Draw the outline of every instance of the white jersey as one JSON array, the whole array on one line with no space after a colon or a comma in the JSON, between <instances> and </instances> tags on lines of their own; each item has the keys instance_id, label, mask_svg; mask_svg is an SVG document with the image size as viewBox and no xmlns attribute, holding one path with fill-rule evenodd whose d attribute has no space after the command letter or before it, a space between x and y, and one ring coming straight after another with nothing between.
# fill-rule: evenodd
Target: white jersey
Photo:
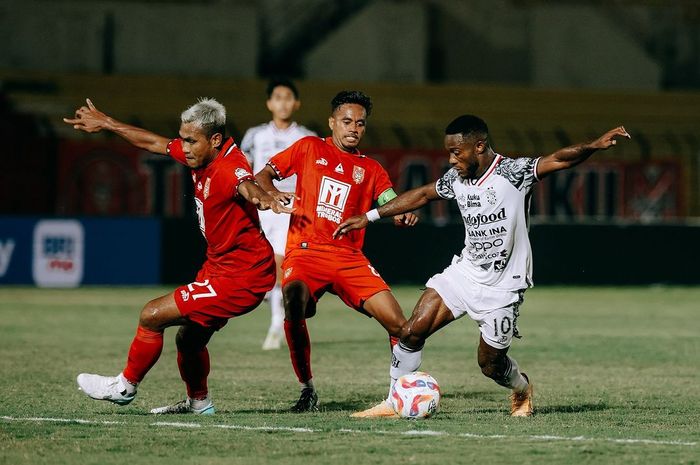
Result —
<instances>
[{"instance_id":1,"label":"white jersey","mask_svg":"<svg viewBox=\"0 0 700 465\"><path fill-rule=\"evenodd\" d=\"M443 198L457 200L465 226L465 246L460 255L453 260L453 264L459 266L464 276L477 285L486 286L493 290L514 291L532 287L532 257L528 234L531 191L533 184L537 181L536 170L539 158L528 158L510 159L497 154L492 163L479 179L463 179L453 167L436 182L436 192Z\"/></svg>"},{"instance_id":2,"label":"white jersey","mask_svg":"<svg viewBox=\"0 0 700 465\"><path fill-rule=\"evenodd\" d=\"M278 129L272 121L250 128L245 134L240 145L241 149L247 156L252 166L254 173L256 173L263 169L271 157L284 150L300 139L307 136L317 134L294 122L286 129ZM294 175L279 181L274 179L274 184L277 189L283 192L295 192L296 179L296 175Z\"/></svg>"}]
</instances>

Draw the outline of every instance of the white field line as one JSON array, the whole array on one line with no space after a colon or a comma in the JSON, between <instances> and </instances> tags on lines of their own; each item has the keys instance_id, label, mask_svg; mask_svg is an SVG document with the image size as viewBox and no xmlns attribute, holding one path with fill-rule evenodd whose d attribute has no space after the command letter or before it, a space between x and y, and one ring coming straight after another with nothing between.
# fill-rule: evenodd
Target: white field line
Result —
<instances>
[{"instance_id":1,"label":"white field line","mask_svg":"<svg viewBox=\"0 0 700 465\"><path fill-rule=\"evenodd\" d=\"M607 442L621 444L661 445L674 446L695 447L699 443L687 441L674 441L632 438L602 438L579 436L531 435L520 436L516 435L490 435L470 433L451 433L443 431L423 430L392 431L380 430L343 429L335 430L335 432L357 434L373 434L407 436L447 436L474 439L499 439L522 440L535 442L558 441L585 442ZM150 423L149 426L183 428L213 428L252 431L279 431L301 433L315 433L334 432L333 430L316 429L300 427L262 426L257 427L231 424L204 424L188 422L169 422L160 421ZM3 421L68 423L77 424L116 425L129 425L129 422L121 421L106 421L64 418L0 416Z\"/></svg>"}]
</instances>

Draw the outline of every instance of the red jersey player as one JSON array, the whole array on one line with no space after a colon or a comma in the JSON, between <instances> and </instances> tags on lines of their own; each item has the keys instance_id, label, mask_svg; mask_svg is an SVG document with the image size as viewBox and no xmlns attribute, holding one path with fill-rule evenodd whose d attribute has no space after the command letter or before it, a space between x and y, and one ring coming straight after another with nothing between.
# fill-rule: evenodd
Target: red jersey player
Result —
<instances>
[{"instance_id":1,"label":"red jersey player","mask_svg":"<svg viewBox=\"0 0 700 465\"><path fill-rule=\"evenodd\" d=\"M361 154L357 148L365 131L366 121L372 107L370 98L358 91L342 91L331 102L332 112L328 122L333 135L329 138L305 137L270 159L269 164L255 176L261 187L282 201L287 198L275 189L271 181L297 174L295 210L291 217L283 269L283 290L285 305L285 318L284 327L293 367L302 387L300 399L291 409L296 412L317 410L318 398L313 385L310 361L310 342L305 320L315 314L317 301L327 291L336 294L349 306L376 319L388 332L391 337L397 336L406 320L398 303L386 284L361 251L365 232L360 229L336 239L332 237L338 225L349 217L366 212L375 203L384 204L396 196L386 172L378 162ZM395 217L396 224L413 225L418 221L415 215L409 213Z\"/></svg>"},{"instance_id":2,"label":"red jersey player","mask_svg":"<svg viewBox=\"0 0 700 465\"><path fill-rule=\"evenodd\" d=\"M185 413L214 414L214 406L208 394L207 378L210 366L207 344L214 332L223 327L230 318L244 314L256 308L275 282L275 264L271 246L262 234L256 208L288 213L292 212L257 186L247 160L231 138L225 138L225 108L214 99L202 99L182 113L178 138L171 140L142 129L122 123L100 112L88 98L87 105L78 109L74 119L63 118L65 122L84 132L112 131L136 146L155 153L166 154L192 169L197 214L201 231L207 241L207 259L192 283L179 287L173 292L148 302L142 310L135 337L130 347L127 363L122 373L114 377L82 373L77 378L78 387L91 398L126 405L134 399L137 386L158 359L162 350L164 328L180 325L176 338L178 367L187 390L187 399L175 404L151 410L151 413ZM280 199L291 198L292 194L277 194Z\"/></svg>"}]
</instances>

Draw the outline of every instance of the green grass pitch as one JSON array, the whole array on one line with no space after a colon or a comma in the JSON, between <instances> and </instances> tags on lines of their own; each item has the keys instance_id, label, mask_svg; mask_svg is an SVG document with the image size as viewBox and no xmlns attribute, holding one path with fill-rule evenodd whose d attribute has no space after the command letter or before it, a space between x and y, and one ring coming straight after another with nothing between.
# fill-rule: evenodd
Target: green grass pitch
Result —
<instances>
[{"instance_id":1,"label":"green grass pitch","mask_svg":"<svg viewBox=\"0 0 700 465\"><path fill-rule=\"evenodd\" d=\"M136 400L125 408L89 399L77 390L74 377L82 371L116 375L123 367L141 307L146 301L170 291L166 288L86 288L69 291L0 286L0 464L267 464L332 464L575 463L609 463L700 464L700 288L662 287L630 288L538 287L527 292L519 323L523 339L515 341L510 352L534 383L536 416L528 419L508 417L508 392L482 376L476 363L477 327L466 318L448 326L427 341L422 368L438 380L444 393L438 415L425 421L350 419L349 413L369 407L387 395L389 353L387 336L377 323L345 307L334 295L321 299L317 316L309 320L315 381L321 401L320 413L299 415L286 412L299 395L287 350L264 352L260 348L269 320L268 304L228 324L210 343L212 365L209 386L218 411L214 417L148 415L148 409L181 399L185 392L175 364L174 328L168 329L161 359L141 385ZM417 287L396 287L395 292L407 314L421 293Z\"/></svg>"}]
</instances>

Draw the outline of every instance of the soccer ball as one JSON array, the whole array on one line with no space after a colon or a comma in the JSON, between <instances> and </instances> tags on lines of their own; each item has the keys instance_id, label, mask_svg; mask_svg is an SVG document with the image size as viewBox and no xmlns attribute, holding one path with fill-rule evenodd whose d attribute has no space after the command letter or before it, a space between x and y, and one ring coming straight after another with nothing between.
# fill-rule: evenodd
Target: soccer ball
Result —
<instances>
[{"instance_id":1,"label":"soccer ball","mask_svg":"<svg viewBox=\"0 0 700 465\"><path fill-rule=\"evenodd\" d=\"M391 404L395 411L403 418L416 419L427 418L436 413L440 400L441 395L439 386L436 380L428 374L423 372L414 372L402 376L397 380L391 391Z\"/></svg>"}]
</instances>

